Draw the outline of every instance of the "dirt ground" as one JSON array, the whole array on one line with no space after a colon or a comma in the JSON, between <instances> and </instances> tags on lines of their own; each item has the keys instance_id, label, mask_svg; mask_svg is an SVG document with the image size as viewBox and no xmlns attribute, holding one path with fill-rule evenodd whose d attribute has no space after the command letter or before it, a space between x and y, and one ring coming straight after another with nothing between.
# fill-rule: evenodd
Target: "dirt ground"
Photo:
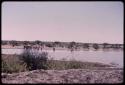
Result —
<instances>
[{"instance_id":1,"label":"dirt ground","mask_svg":"<svg viewBox=\"0 0 125 85\"><path fill-rule=\"evenodd\" d=\"M123 69L77 69L61 70L44 70L40 69L42 70L38 70L23 72L10 74L2 73L2 83L12 83L16 84L15 83L19 84L30 83L38 84L39 83L48 83L52 84L51 83L55 84L58 83L56 84L65 83L63 84L71 83L69 84L76 83L83 83L81 84L88 83L122 83L123 81Z\"/></svg>"}]
</instances>

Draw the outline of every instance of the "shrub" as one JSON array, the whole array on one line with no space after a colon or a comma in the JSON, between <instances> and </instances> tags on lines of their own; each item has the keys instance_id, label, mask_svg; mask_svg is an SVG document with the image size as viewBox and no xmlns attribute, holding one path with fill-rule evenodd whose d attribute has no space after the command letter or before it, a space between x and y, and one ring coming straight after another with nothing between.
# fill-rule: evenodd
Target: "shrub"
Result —
<instances>
[{"instance_id":1,"label":"shrub","mask_svg":"<svg viewBox=\"0 0 125 85\"><path fill-rule=\"evenodd\" d=\"M34 52L30 50L24 50L24 52L20 55L20 59L26 63L27 64L27 68L30 70L43 69L47 69L47 62L48 56L47 58L48 54L47 52L37 53L39 52Z\"/></svg>"}]
</instances>

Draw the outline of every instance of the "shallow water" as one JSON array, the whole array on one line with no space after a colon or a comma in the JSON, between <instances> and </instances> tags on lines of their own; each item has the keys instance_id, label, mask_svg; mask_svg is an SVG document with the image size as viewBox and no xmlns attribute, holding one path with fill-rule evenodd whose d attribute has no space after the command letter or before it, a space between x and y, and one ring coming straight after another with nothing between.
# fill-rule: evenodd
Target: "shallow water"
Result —
<instances>
[{"instance_id":1,"label":"shallow water","mask_svg":"<svg viewBox=\"0 0 125 85\"><path fill-rule=\"evenodd\" d=\"M73 52L66 50L56 50L55 52L52 50L44 50L42 51L47 52L49 53L49 57L51 57L55 60L63 60L61 59L69 60L74 59L80 61L96 62L98 62L108 64L112 63L117 64L119 64L116 66L121 67L123 67L123 51L73 51ZM19 54L23 52L23 49L2 49L2 54ZM35 49L34 51L36 51ZM41 52L40 50L39 52Z\"/></svg>"}]
</instances>

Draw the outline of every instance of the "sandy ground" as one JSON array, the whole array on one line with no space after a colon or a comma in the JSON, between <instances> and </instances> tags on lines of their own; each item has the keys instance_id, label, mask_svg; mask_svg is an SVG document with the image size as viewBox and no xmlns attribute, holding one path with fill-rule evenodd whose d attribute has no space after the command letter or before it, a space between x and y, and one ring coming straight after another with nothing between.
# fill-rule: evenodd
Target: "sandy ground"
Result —
<instances>
[{"instance_id":1,"label":"sandy ground","mask_svg":"<svg viewBox=\"0 0 125 85\"><path fill-rule=\"evenodd\" d=\"M82 84L87 83L122 83L123 81L123 70L121 69L71 69L67 70L38 70L23 72L10 74L2 73L2 83L15 83L13 84L17 83L21 84L28 83L32 83L36 84L41 83L54 83L52 84L58 83L56 84L65 83L84 83Z\"/></svg>"}]
</instances>

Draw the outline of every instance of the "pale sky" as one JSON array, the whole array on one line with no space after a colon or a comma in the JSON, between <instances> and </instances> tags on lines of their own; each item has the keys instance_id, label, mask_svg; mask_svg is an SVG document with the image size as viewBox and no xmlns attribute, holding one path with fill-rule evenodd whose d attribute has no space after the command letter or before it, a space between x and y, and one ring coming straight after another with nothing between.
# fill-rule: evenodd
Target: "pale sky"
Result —
<instances>
[{"instance_id":1,"label":"pale sky","mask_svg":"<svg viewBox=\"0 0 125 85\"><path fill-rule=\"evenodd\" d=\"M94 2L66 2L11 2L7 1L9 2L3 2L2 5L2 40L27 40L32 41L36 40L47 41L58 41L71 42L71 41L87 43L105 43L103 42L110 43L118 43L123 44L123 3L121 2L115 1L105 2L107 1L101 2L103 1L99 2L98 1Z\"/></svg>"}]
</instances>

